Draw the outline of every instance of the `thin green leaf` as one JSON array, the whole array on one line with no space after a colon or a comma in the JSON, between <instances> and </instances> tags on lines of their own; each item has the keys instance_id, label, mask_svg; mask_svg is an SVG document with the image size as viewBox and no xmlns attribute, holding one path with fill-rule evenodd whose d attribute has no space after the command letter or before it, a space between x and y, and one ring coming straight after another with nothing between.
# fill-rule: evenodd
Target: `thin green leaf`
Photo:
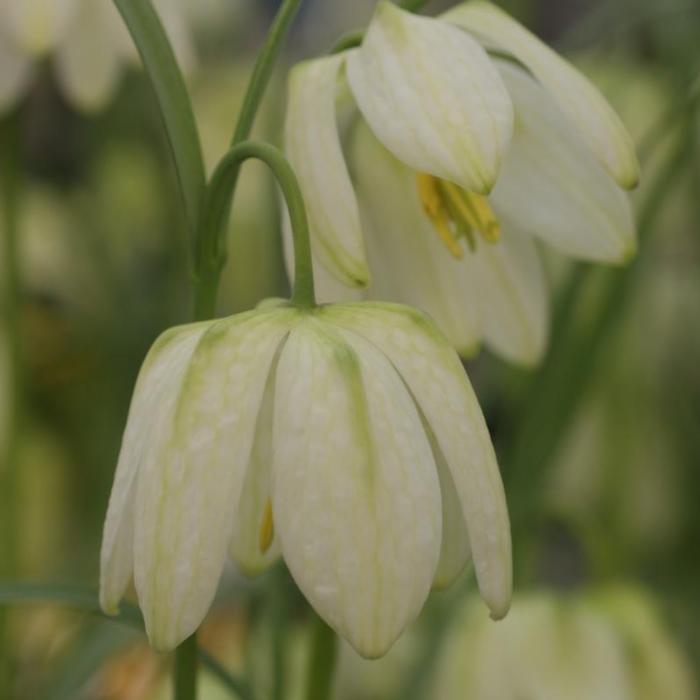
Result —
<instances>
[{"instance_id":1,"label":"thin green leaf","mask_svg":"<svg viewBox=\"0 0 700 700\"><path fill-rule=\"evenodd\" d=\"M19 605L36 603L57 604L94 614L105 620L121 623L143 631L143 620L139 610L135 605L121 602L119 615L109 617L101 611L97 592L93 588L78 584L53 584L29 582L0 582L0 605ZM203 666L217 678L228 689L242 700L253 700L253 695L249 686L245 681L234 676L207 652L199 647L198 654Z\"/></svg>"},{"instance_id":2,"label":"thin green leaf","mask_svg":"<svg viewBox=\"0 0 700 700\"><path fill-rule=\"evenodd\" d=\"M205 188L206 178L199 136L192 107L183 77L166 34L150 0L113 0L121 14L136 45L148 75L154 88L175 162L189 230L193 240L196 234L200 207Z\"/></svg>"}]
</instances>

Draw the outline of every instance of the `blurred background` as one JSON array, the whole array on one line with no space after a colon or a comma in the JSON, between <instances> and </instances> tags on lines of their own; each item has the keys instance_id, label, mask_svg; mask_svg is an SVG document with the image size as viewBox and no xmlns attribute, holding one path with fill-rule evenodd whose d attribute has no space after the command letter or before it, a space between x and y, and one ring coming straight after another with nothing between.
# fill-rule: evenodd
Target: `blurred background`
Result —
<instances>
[{"instance_id":1,"label":"blurred background","mask_svg":"<svg viewBox=\"0 0 700 700\"><path fill-rule=\"evenodd\" d=\"M700 666L700 265L700 4L695 0L504 0L498 3L582 68L614 105L637 141L643 182L634 194L642 251L629 269L614 271L575 266L549 252L547 260L555 306L550 352L538 370L516 370L484 352L467 367L489 422L504 475L514 531L516 595L506 622L492 625L472 599L475 584L467 572L451 590L433 593L423 614L385 659L369 663L342 648L336 682L336 698L611 699L699 698L696 671ZM169 660L150 651L137 624L108 621L93 612L102 525L134 380L146 351L162 329L188 320L191 306L185 229L175 176L154 96L115 11L97 0L43 34L22 26L12 0L0 0L0 690L0 699L146 700L169 697ZM309 632L306 606L282 565L251 582L228 570L200 641L211 657L201 672L202 698L301 698ZM273 0L158 0L157 5L188 79L209 171L228 144L254 58L278 4ZM218 302L221 315L253 307L262 298L287 294L275 188L262 166L246 165L230 222L229 257ZM256 124L255 135L279 144L287 69L294 61L327 52L341 34L367 24L374 1L308 0L303 6ZM449 5L435 0L425 9L432 14Z\"/></svg>"}]
</instances>

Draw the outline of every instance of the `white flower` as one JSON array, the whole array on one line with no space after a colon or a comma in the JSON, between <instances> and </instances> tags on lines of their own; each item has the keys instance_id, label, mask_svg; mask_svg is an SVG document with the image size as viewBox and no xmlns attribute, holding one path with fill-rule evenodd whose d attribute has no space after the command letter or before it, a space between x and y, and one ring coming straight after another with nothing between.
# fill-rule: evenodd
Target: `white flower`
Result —
<instances>
[{"instance_id":1,"label":"white flower","mask_svg":"<svg viewBox=\"0 0 700 700\"><path fill-rule=\"evenodd\" d=\"M52 55L54 71L63 92L77 108L87 111L96 110L104 106L115 90L124 67L137 60L136 52L123 22L111 0L0 0L0 112L9 108L21 97L31 80L37 62L48 55ZM186 71L192 68L194 61L194 51L182 9L176 0L154 0L154 4L172 43L181 66Z\"/></svg>"},{"instance_id":2,"label":"white flower","mask_svg":"<svg viewBox=\"0 0 700 700\"><path fill-rule=\"evenodd\" d=\"M519 700L523 698L555 698L559 700L649 700L668 697L677 700L692 700L696 695L690 662L662 624L649 596L630 586L616 586L565 595L540 591L515 597L508 618L498 625L489 625L473 601L468 601L456 612L444 645L446 652L439 661L431 696L445 700Z\"/></svg>"},{"instance_id":3,"label":"white flower","mask_svg":"<svg viewBox=\"0 0 700 700\"><path fill-rule=\"evenodd\" d=\"M511 544L505 499L494 452L480 409L456 353L426 315L407 307L385 303L336 304L311 310L274 305L221 320L188 325L167 331L157 340L144 363L133 398L106 520L102 553L101 600L104 610L114 613L132 575L152 645L169 650L196 630L211 604L227 553L248 573L260 571L281 554L300 588L320 615L364 656L381 656L419 612L432 585L448 585L472 557L481 593L495 618L506 614L511 596Z\"/></svg>"},{"instance_id":4,"label":"white flower","mask_svg":"<svg viewBox=\"0 0 700 700\"><path fill-rule=\"evenodd\" d=\"M631 139L606 101L582 75L501 10L478 0L456 7L438 19L414 16L387 2L380 2L361 47L336 55L301 63L291 73L285 133L286 151L300 179L311 222L315 258L331 275L317 274L320 295L326 300L368 296L415 304L429 312L462 355L472 354L482 339L507 359L528 364L538 361L546 341L548 314L546 289L533 236L572 256L603 262L625 262L635 251L635 232L628 198L622 188L635 185L639 172Z\"/></svg>"}]
</instances>

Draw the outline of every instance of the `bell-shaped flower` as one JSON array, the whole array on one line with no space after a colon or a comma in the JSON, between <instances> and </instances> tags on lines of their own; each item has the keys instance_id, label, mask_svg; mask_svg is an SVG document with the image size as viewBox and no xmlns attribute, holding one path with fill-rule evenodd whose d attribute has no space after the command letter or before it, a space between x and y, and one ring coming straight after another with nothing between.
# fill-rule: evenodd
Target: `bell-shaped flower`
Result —
<instances>
[{"instance_id":1,"label":"bell-shaped flower","mask_svg":"<svg viewBox=\"0 0 700 700\"><path fill-rule=\"evenodd\" d=\"M67 99L78 108L85 111L94 111L104 106L114 92L125 65L137 61L137 54L122 20L111 0L0 0L0 112L11 107L22 95L31 81L36 63L48 55L52 56L56 78ZM183 7L175 0L153 0L180 63L186 72L194 65L194 50Z\"/></svg>"},{"instance_id":2,"label":"bell-shaped flower","mask_svg":"<svg viewBox=\"0 0 700 700\"><path fill-rule=\"evenodd\" d=\"M635 252L635 229L625 189L637 183L638 167L630 137L604 98L582 75L502 11L480 0L458 6L437 19L412 15L387 2L380 2L361 47L296 65L290 77L285 136L287 154L298 173L309 213L320 294L323 300L371 297L414 304L429 312L462 355L472 354L482 340L509 360L529 364L538 361L547 340L548 294L534 239L549 243L565 254L588 260L613 263L625 262Z\"/></svg>"},{"instance_id":3,"label":"bell-shaped flower","mask_svg":"<svg viewBox=\"0 0 700 700\"><path fill-rule=\"evenodd\" d=\"M225 319L191 324L166 331L154 344L145 361L135 389L106 518L101 563L101 603L106 612L115 612L132 576L150 640L158 649L170 649L194 632L210 607L227 555L245 572L258 573L281 555L300 589L323 619L365 656L381 656L417 615L433 585L447 586L472 558L480 591L494 618L506 615L511 595L511 544L505 498L494 452L484 419L457 354L428 316L407 306L364 302L305 308L275 303Z\"/></svg>"},{"instance_id":4,"label":"bell-shaped flower","mask_svg":"<svg viewBox=\"0 0 700 700\"><path fill-rule=\"evenodd\" d=\"M490 625L472 599L468 599L457 609L444 645L445 651L438 663L430 696L444 700L519 700L523 698L555 698L559 700L583 700L603 698L614 700L649 700L666 697L687 700L698 697L690 659L662 623L653 598L635 587L618 585L565 593L535 591L515 597L508 618L498 625Z\"/></svg>"}]
</instances>

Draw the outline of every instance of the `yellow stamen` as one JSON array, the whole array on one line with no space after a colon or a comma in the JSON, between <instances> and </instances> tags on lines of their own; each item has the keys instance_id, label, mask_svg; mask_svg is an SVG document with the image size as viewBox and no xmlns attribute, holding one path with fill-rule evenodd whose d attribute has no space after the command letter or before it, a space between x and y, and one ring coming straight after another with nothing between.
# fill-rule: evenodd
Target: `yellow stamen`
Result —
<instances>
[{"instance_id":1,"label":"yellow stamen","mask_svg":"<svg viewBox=\"0 0 700 700\"><path fill-rule=\"evenodd\" d=\"M470 227L478 231L486 241L492 243L499 240L501 231L499 223L486 197L462 189L447 181L441 181L441 188L452 204Z\"/></svg>"},{"instance_id":2,"label":"yellow stamen","mask_svg":"<svg viewBox=\"0 0 700 700\"><path fill-rule=\"evenodd\" d=\"M259 546L261 553L265 553L269 548L272 542L274 534L274 525L271 501L268 499L265 508L259 535Z\"/></svg>"},{"instance_id":3,"label":"yellow stamen","mask_svg":"<svg viewBox=\"0 0 700 700\"><path fill-rule=\"evenodd\" d=\"M463 250L453 233L451 227L449 214L443 201L439 186L438 178L430 175L419 173L417 177L417 186L420 199L424 210L442 241L453 256L459 259L463 257Z\"/></svg>"}]
</instances>

